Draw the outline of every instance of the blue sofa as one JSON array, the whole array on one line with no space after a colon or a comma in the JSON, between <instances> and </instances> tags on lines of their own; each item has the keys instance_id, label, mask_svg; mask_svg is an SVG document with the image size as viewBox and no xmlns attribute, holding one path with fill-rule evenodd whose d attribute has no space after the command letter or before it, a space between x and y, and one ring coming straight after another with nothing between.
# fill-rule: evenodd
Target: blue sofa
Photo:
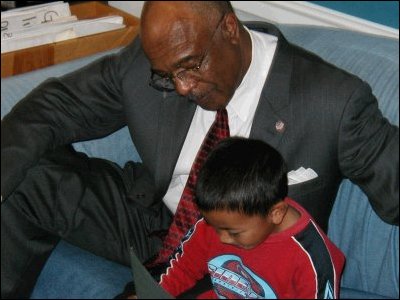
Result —
<instances>
[{"instance_id":1,"label":"blue sofa","mask_svg":"<svg viewBox=\"0 0 400 300\"><path fill-rule=\"evenodd\" d=\"M360 189L348 180L344 180L340 188L329 222L329 236L345 253L347 260L342 280L341 298L399 298L399 227L386 224L378 218L371 208L366 197ZM399 41L395 40L348 31L307 26L279 25L282 31L290 41L316 53L328 61L360 77L371 85L383 114L394 124L399 124ZM101 258L61 241L48 260L39 278L32 295L32 299L57 298L111 298L123 290L124 284L132 278L129 268ZM39 83L49 77L58 76L76 69L110 52L106 52L82 59L1 80L1 113L2 117L11 109L13 105ZM92 156L107 158L123 165L126 160L141 160L130 140L127 127L109 136L98 140L73 144L75 148Z\"/></svg>"}]
</instances>

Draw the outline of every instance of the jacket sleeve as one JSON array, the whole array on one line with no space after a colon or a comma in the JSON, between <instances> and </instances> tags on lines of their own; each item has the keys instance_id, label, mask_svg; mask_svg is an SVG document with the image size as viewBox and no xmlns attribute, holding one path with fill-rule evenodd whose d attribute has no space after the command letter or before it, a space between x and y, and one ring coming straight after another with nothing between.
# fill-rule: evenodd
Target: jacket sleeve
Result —
<instances>
[{"instance_id":1,"label":"jacket sleeve","mask_svg":"<svg viewBox=\"0 0 400 300\"><path fill-rule=\"evenodd\" d=\"M367 83L363 85L353 93L347 104L343 114L339 131L339 163L343 174L360 187L366 194L369 198L372 207L379 216L387 223L399 225L399 134L398 127L391 124L382 115L378 107L377 101Z\"/></svg>"},{"instance_id":2,"label":"jacket sleeve","mask_svg":"<svg viewBox=\"0 0 400 300\"><path fill-rule=\"evenodd\" d=\"M194 286L198 280L202 279L208 272L207 261L207 251L206 246L211 244L207 243L207 238L204 222L200 221L195 225L195 229L188 239L183 242L181 246L182 253L176 255L175 258L170 261L170 266L167 268L166 273L161 276L160 285L172 295L176 297Z\"/></svg>"},{"instance_id":3,"label":"jacket sleeve","mask_svg":"<svg viewBox=\"0 0 400 300\"><path fill-rule=\"evenodd\" d=\"M136 41L118 54L104 57L78 70L59 78L51 78L41 84L16 104L10 112L3 118L1 126L1 183L2 201L6 198L23 179L27 170L34 165L44 153L59 146L79 141L103 137L123 127L126 123L122 102L122 90L124 74L134 60L139 48L139 42Z\"/></svg>"}]
</instances>

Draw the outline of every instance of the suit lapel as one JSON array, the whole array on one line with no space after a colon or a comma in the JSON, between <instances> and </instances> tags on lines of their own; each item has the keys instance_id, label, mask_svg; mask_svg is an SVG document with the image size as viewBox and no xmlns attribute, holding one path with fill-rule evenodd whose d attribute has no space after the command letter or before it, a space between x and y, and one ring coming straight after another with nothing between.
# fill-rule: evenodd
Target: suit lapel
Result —
<instances>
[{"instance_id":1,"label":"suit lapel","mask_svg":"<svg viewBox=\"0 0 400 300\"><path fill-rule=\"evenodd\" d=\"M188 101L186 98L174 94L169 96L162 102L161 107L159 127L159 140L157 148L157 158L155 180L161 196L163 195L168 187L172 174L184 142L192 120L196 107L194 103Z\"/></svg>"},{"instance_id":2,"label":"suit lapel","mask_svg":"<svg viewBox=\"0 0 400 300\"><path fill-rule=\"evenodd\" d=\"M250 136L252 138L260 139L265 141L275 148L279 147L289 125L290 127L290 111L286 109L290 101L290 86L293 62L292 48L285 39L276 27L272 26L265 27L265 23L262 24L262 27L257 27L258 23L252 23L247 25L252 29L258 30L278 36L278 43L270 71L262 91L257 109L255 114Z\"/></svg>"}]
</instances>

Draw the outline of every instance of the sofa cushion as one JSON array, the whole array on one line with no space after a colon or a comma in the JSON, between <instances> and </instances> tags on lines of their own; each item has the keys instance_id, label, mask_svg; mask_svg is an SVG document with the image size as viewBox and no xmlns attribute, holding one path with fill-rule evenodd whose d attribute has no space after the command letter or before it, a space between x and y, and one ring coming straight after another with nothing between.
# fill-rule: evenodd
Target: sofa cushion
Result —
<instances>
[{"instance_id":1,"label":"sofa cushion","mask_svg":"<svg viewBox=\"0 0 400 300\"><path fill-rule=\"evenodd\" d=\"M132 279L131 269L124 266L94 255L86 251L62 241L55 249L47 262L44 275L39 276L36 287L31 295L31 299L111 299L123 291L126 283Z\"/></svg>"},{"instance_id":2,"label":"sofa cushion","mask_svg":"<svg viewBox=\"0 0 400 300\"><path fill-rule=\"evenodd\" d=\"M352 31L312 26L278 25L282 32L288 40L300 46L317 54L327 61L349 72L358 76L369 84L378 100L381 111L393 124L399 125L399 43L398 39L394 39Z\"/></svg>"},{"instance_id":3,"label":"sofa cushion","mask_svg":"<svg viewBox=\"0 0 400 300\"><path fill-rule=\"evenodd\" d=\"M347 288L342 288L340 292L340 298L343 299L392 299L394 298L387 297L380 295L372 293L368 293L364 291L360 290L351 289Z\"/></svg>"}]
</instances>

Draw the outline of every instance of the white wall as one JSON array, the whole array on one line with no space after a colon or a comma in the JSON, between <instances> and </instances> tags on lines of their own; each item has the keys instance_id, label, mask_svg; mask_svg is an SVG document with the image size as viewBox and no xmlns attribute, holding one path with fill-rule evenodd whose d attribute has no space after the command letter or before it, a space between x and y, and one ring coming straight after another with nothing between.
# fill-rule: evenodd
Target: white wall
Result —
<instances>
[{"instance_id":1,"label":"white wall","mask_svg":"<svg viewBox=\"0 0 400 300\"><path fill-rule=\"evenodd\" d=\"M382 35L399 39L399 30L386 26L355 17L303 1L231 1L232 4L238 16L242 20L262 20L274 23L303 24L333 27L359 31L373 34ZM110 5L121 9L129 13L139 17L144 1L108 1Z\"/></svg>"},{"instance_id":2,"label":"white wall","mask_svg":"<svg viewBox=\"0 0 400 300\"><path fill-rule=\"evenodd\" d=\"M140 17L141 12L144 1L108 1L108 4L111 6L115 7L131 14L137 17Z\"/></svg>"}]
</instances>

